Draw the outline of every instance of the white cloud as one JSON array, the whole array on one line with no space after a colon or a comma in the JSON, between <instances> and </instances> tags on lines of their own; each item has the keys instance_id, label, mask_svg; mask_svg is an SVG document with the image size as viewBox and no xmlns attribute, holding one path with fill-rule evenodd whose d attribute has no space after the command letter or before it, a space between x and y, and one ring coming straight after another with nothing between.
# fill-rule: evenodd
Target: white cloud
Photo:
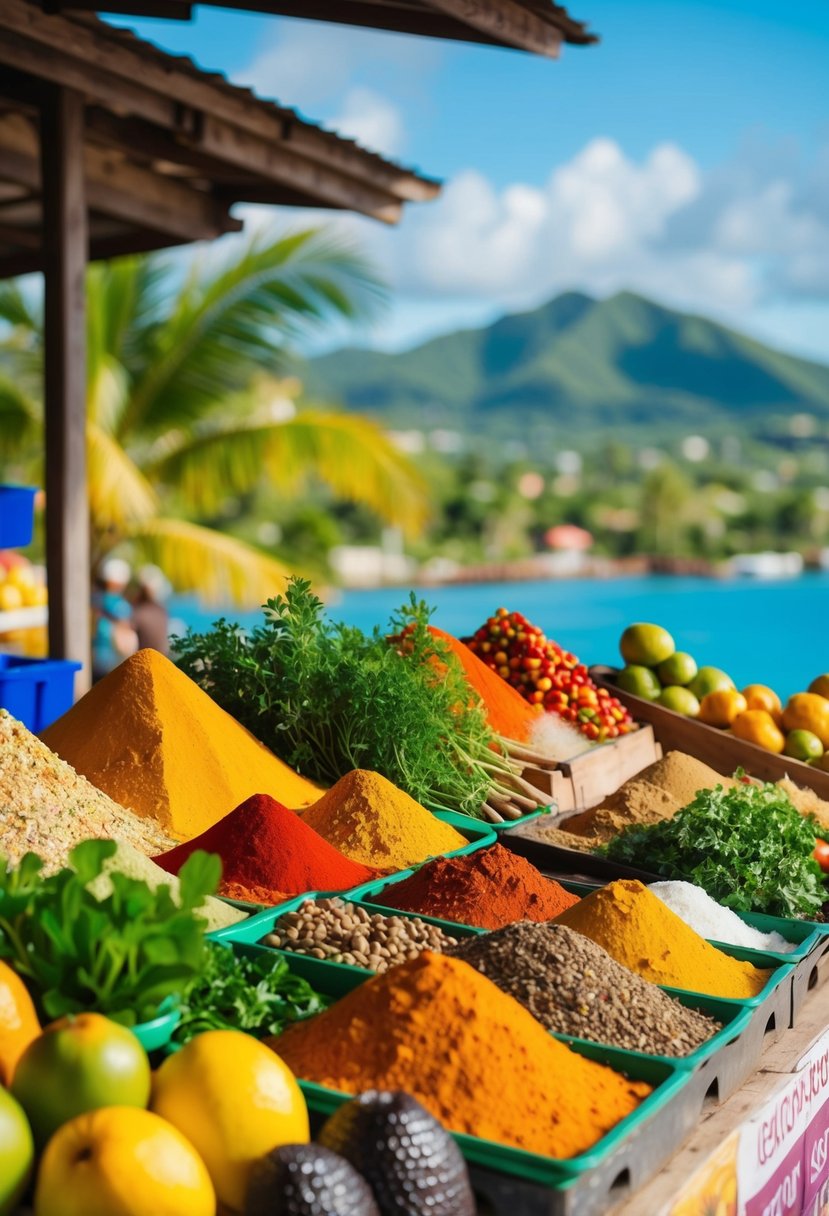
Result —
<instances>
[{"instance_id":1,"label":"white cloud","mask_svg":"<svg viewBox=\"0 0 829 1216\"><path fill-rule=\"evenodd\" d=\"M329 123L339 134L356 140L370 150L393 156L402 152L405 142L405 132L401 113L392 103L369 88L355 86L346 92L340 113Z\"/></svg>"}]
</instances>

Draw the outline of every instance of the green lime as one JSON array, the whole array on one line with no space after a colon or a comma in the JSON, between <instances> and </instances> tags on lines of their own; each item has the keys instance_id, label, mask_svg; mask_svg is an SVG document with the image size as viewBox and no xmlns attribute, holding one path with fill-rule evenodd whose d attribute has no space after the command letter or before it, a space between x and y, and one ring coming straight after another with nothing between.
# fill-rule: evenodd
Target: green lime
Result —
<instances>
[{"instance_id":1,"label":"green lime","mask_svg":"<svg viewBox=\"0 0 829 1216\"><path fill-rule=\"evenodd\" d=\"M655 674L650 668L640 665L629 665L619 672L616 683L622 690L645 699L653 701L660 697L661 687Z\"/></svg>"},{"instance_id":2,"label":"green lime","mask_svg":"<svg viewBox=\"0 0 829 1216\"><path fill-rule=\"evenodd\" d=\"M700 710L700 703L694 694L687 688L676 685L671 685L662 689L657 699L658 703L669 709L689 717L697 717Z\"/></svg>"},{"instance_id":3,"label":"green lime","mask_svg":"<svg viewBox=\"0 0 829 1216\"><path fill-rule=\"evenodd\" d=\"M695 677L690 681L689 688L700 701L709 693L727 689L731 689L735 687L733 680L722 670L712 666L702 666L698 671Z\"/></svg>"},{"instance_id":4,"label":"green lime","mask_svg":"<svg viewBox=\"0 0 829 1216\"><path fill-rule=\"evenodd\" d=\"M658 665L657 674L663 686L688 685L697 676L698 668L695 660L689 653L677 651Z\"/></svg>"},{"instance_id":5,"label":"green lime","mask_svg":"<svg viewBox=\"0 0 829 1216\"><path fill-rule=\"evenodd\" d=\"M818 760L824 753L824 747L817 735L807 729L794 729L787 734L784 749L784 754L793 758L804 761Z\"/></svg>"},{"instance_id":6,"label":"green lime","mask_svg":"<svg viewBox=\"0 0 829 1216\"><path fill-rule=\"evenodd\" d=\"M649 667L655 667L675 652L675 643L670 633L659 625L647 623L635 623L626 628L620 639L620 652L627 665L643 665Z\"/></svg>"}]
</instances>

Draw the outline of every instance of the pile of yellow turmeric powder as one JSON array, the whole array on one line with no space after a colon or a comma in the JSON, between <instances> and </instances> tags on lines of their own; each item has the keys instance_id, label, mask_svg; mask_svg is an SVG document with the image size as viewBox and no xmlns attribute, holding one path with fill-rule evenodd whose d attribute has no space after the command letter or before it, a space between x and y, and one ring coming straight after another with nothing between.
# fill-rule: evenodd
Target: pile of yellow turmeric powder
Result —
<instances>
[{"instance_id":1,"label":"pile of yellow turmeric powder","mask_svg":"<svg viewBox=\"0 0 829 1216\"><path fill-rule=\"evenodd\" d=\"M188 840L209 828L252 794L265 793L291 808L306 805L319 797L321 791L272 754L170 661L153 649L143 649L116 668L42 735L46 744L98 788L123 805L156 820L174 839Z\"/></svg>"},{"instance_id":2,"label":"pile of yellow turmeric powder","mask_svg":"<svg viewBox=\"0 0 829 1216\"><path fill-rule=\"evenodd\" d=\"M374 869L384 871L402 870L434 856L461 848L467 843L466 839L381 775L369 770L356 769L346 774L312 806L300 811L303 821L351 860Z\"/></svg>"},{"instance_id":3,"label":"pile of yellow turmeric powder","mask_svg":"<svg viewBox=\"0 0 829 1216\"><path fill-rule=\"evenodd\" d=\"M359 986L319 1016L293 1026L269 1043L298 1077L356 1095L368 1089L404 1090L414 1096L449 1129L548 1156L567 1158L587 1150L650 1094L652 1088L580 1056L554 1038L514 999L465 962L428 951Z\"/></svg>"},{"instance_id":4,"label":"pile of yellow turmeric powder","mask_svg":"<svg viewBox=\"0 0 829 1216\"><path fill-rule=\"evenodd\" d=\"M565 925L591 939L606 950L616 961L653 983L719 997L744 999L756 996L768 980L770 972L730 957L705 941L643 884L635 880L618 880L586 897L556 917L554 923Z\"/></svg>"}]
</instances>

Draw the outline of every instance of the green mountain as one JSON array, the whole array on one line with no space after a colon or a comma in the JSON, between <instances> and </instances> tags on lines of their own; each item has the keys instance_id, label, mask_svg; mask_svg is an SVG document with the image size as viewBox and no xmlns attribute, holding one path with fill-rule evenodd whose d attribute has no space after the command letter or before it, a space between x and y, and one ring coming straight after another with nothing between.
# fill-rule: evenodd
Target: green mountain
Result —
<instances>
[{"instance_id":1,"label":"green mountain","mask_svg":"<svg viewBox=\"0 0 829 1216\"><path fill-rule=\"evenodd\" d=\"M703 317L680 313L626 291L602 301L570 291L529 312L503 317L488 327L445 335L398 355L349 348L315 359L302 372L310 394L378 417L395 426L443 426L499 434L546 431L560 434L596 431L661 433L681 427L716 432L738 428L755 434L771 429L792 412L807 412L829 420L829 367L779 352Z\"/></svg>"}]
</instances>

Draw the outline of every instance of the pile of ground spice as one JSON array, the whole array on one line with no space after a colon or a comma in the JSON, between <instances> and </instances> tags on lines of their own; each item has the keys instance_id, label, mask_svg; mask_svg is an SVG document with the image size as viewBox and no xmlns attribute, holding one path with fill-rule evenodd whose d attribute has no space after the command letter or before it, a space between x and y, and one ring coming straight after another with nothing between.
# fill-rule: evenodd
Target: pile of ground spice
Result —
<instances>
[{"instance_id":1,"label":"pile of ground spice","mask_svg":"<svg viewBox=\"0 0 829 1216\"><path fill-rule=\"evenodd\" d=\"M520 1004L463 961L427 951L356 988L320 1015L295 1025L269 1043L297 1077L356 1095L368 1089L408 1091L450 1130L545 1155L566 1158L588 1149L651 1093L650 1087L582 1057L552 1037Z\"/></svg>"},{"instance_id":2,"label":"pile of ground spice","mask_svg":"<svg viewBox=\"0 0 829 1216\"><path fill-rule=\"evenodd\" d=\"M560 924L539 924L523 921L484 935L469 938L445 952L470 964L518 1001L549 1030L630 1050L675 1057L687 1056L721 1028L718 1022L682 1004L616 961L592 940Z\"/></svg>"},{"instance_id":3,"label":"pile of ground spice","mask_svg":"<svg viewBox=\"0 0 829 1216\"><path fill-rule=\"evenodd\" d=\"M222 860L223 870L220 893L228 897L250 902L272 905L287 897L314 891L342 891L376 878L376 872L345 857L290 810L267 795L257 794L249 798L201 835L155 858L156 864L176 875L188 857L197 849L218 854Z\"/></svg>"},{"instance_id":4,"label":"pile of ground spice","mask_svg":"<svg viewBox=\"0 0 829 1216\"><path fill-rule=\"evenodd\" d=\"M543 921L550 920L579 901L555 881L546 878L527 860L497 844L459 857L437 858L418 869L414 874L398 883L391 883L372 899L383 906L414 912L457 923L492 929L520 920Z\"/></svg>"},{"instance_id":5,"label":"pile of ground spice","mask_svg":"<svg viewBox=\"0 0 829 1216\"><path fill-rule=\"evenodd\" d=\"M811 789L798 787L790 778L786 777L777 782L778 786L786 793L792 803L803 816L814 816L823 827L829 828L829 802L822 799Z\"/></svg>"},{"instance_id":6,"label":"pile of ground spice","mask_svg":"<svg viewBox=\"0 0 829 1216\"><path fill-rule=\"evenodd\" d=\"M312 806L300 811L303 821L347 857L373 869L389 872L402 870L434 856L464 847L468 841L377 772L358 769L346 774Z\"/></svg>"},{"instance_id":7,"label":"pile of ground spice","mask_svg":"<svg viewBox=\"0 0 829 1216\"><path fill-rule=\"evenodd\" d=\"M447 645L463 667L467 682L482 702L490 727L499 735L522 742L528 742L539 713L505 680L489 667L462 642L450 634L431 626L429 632Z\"/></svg>"},{"instance_id":8,"label":"pile of ground spice","mask_svg":"<svg viewBox=\"0 0 829 1216\"><path fill-rule=\"evenodd\" d=\"M242 800L263 789L289 807L304 806L318 798L321 791L272 754L181 671L157 651L145 648L124 662L101 681L43 734L44 741L95 785L121 803L157 820L174 839L187 840L209 828Z\"/></svg>"},{"instance_id":9,"label":"pile of ground spice","mask_svg":"<svg viewBox=\"0 0 829 1216\"><path fill-rule=\"evenodd\" d=\"M694 992L728 998L745 999L757 995L767 981L770 973L726 955L699 936L640 882L633 880L618 880L584 898L578 904L562 913L555 921L589 937L604 949L619 963L654 983Z\"/></svg>"},{"instance_id":10,"label":"pile of ground spice","mask_svg":"<svg viewBox=\"0 0 829 1216\"><path fill-rule=\"evenodd\" d=\"M26 852L35 852L43 859L45 873L51 873L65 865L71 849L83 840L93 838L112 838L132 846L141 854L153 854L171 846L173 842L154 820L142 817L115 802L78 773L4 710L0 710L0 853L16 866ZM99 724L97 733L103 733L106 724Z\"/></svg>"}]
</instances>

